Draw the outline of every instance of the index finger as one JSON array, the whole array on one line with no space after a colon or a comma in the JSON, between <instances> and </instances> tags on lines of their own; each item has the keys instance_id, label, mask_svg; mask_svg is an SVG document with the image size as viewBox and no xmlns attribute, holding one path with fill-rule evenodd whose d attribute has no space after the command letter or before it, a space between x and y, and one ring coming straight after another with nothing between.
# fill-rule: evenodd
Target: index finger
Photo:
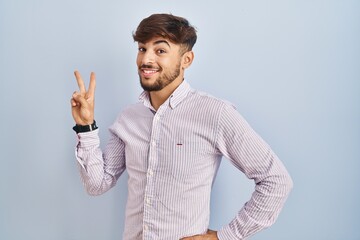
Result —
<instances>
[{"instance_id":1,"label":"index finger","mask_svg":"<svg viewBox=\"0 0 360 240\"><path fill-rule=\"evenodd\" d=\"M96 77L94 72L91 72L90 79L89 87L88 91L88 95L90 96L94 96L95 94L96 81L95 79Z\"/></svg>"},{"instance_id":2,"label":"index finger","mask_svg":"<svg viewBox=\"0 0 360 240\"><path fill-rule=\"evenodd\" d=\"M78 84L80 91L80 93L84 94L85 92L86 94L86 90L84 82L82 79L81 75L80 74L76 69L74 73L77 81L77 85Z\"/></svg>"}]
</instances>

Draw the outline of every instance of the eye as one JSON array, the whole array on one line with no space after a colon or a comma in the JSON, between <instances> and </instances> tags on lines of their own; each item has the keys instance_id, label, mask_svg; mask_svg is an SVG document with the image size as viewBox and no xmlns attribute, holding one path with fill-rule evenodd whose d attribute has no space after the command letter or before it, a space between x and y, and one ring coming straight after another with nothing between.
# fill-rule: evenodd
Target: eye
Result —
<instances>
[{"instance_id":1,"label":"eye","mask_svg":"<svg viewBox=\"0 0 360 240\"><path fill-rule=\"evenodd\" d=\"M138 50L140 52L145 52L147 50L145 48L141 47L139 47Z\"/></svg>"},{"instance_id":2,"label":"eye","mask_svg":"<svg viewBox=\"0 0 360 240\"><path fill-rule=\"evenodd\" d=\"M167 52L163 49L161 49L157 50L158 55L159 54L163 54Z\"/></svg>"}]
</instances>

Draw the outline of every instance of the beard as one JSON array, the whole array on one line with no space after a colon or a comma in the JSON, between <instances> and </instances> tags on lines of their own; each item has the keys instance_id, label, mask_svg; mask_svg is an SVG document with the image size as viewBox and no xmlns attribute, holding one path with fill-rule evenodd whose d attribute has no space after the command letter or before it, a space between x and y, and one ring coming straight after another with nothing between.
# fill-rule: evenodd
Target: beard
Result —
<instances>
[{"instance_id":1,"label":"beard","mask_svg":"<svg viewBox=\"0 0 360 240\"><path fill-rule=\"evenodd\" d=\"M157 78L155 82L151 84L147 84L143 81L142 80L140 74L139 75L140 83L142 88L146 91L160 91L174 81L180 74L180 61L173 70L173 71L166 73L164 73ZM140 67L144 67L151 68L153 67L149 65L144 65ZM162 72L162 68L160 67L159 71Z\"/></svg>"}]
</instances>

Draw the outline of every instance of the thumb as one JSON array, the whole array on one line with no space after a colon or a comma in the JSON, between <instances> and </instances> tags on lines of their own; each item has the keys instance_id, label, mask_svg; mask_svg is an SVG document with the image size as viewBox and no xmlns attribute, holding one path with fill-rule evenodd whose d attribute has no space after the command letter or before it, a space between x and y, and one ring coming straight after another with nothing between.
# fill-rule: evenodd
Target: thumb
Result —
<instances>
[{"instance_id":1,"label":"thumb","mask_svg":"<svg viewBox=\"0 0 360 240\"><path fill-rule=\"evenodd\" d=\"M78 103L80 103L81 106L86 107L87 107L88 103L84 97L80 94L78 92L74 92L73 96L72 96L74 100Z\"/></svg>"}]
</instances>

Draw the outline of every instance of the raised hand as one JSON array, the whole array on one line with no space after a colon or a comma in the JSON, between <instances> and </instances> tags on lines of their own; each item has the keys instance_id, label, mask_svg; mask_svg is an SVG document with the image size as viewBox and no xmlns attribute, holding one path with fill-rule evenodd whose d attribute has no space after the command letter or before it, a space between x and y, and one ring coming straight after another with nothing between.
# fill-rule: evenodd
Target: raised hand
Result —
<instances>
[{"instance_id":1,"label":"raised hand","mask_svg":"<svg viewBox=\"0 0 360 240\"><path fill-rule=\"evenodd\" d=\"M74 72L80 92L74 92L71 99L72 115L76 124L81 125L89 125L93 123L94 119L94 107L95 89L96 83L95 78L95 74L93 71L90 76L90 81L88 90L87 90L79 72L77 71Z\"/></svg>"}]
</instances>

